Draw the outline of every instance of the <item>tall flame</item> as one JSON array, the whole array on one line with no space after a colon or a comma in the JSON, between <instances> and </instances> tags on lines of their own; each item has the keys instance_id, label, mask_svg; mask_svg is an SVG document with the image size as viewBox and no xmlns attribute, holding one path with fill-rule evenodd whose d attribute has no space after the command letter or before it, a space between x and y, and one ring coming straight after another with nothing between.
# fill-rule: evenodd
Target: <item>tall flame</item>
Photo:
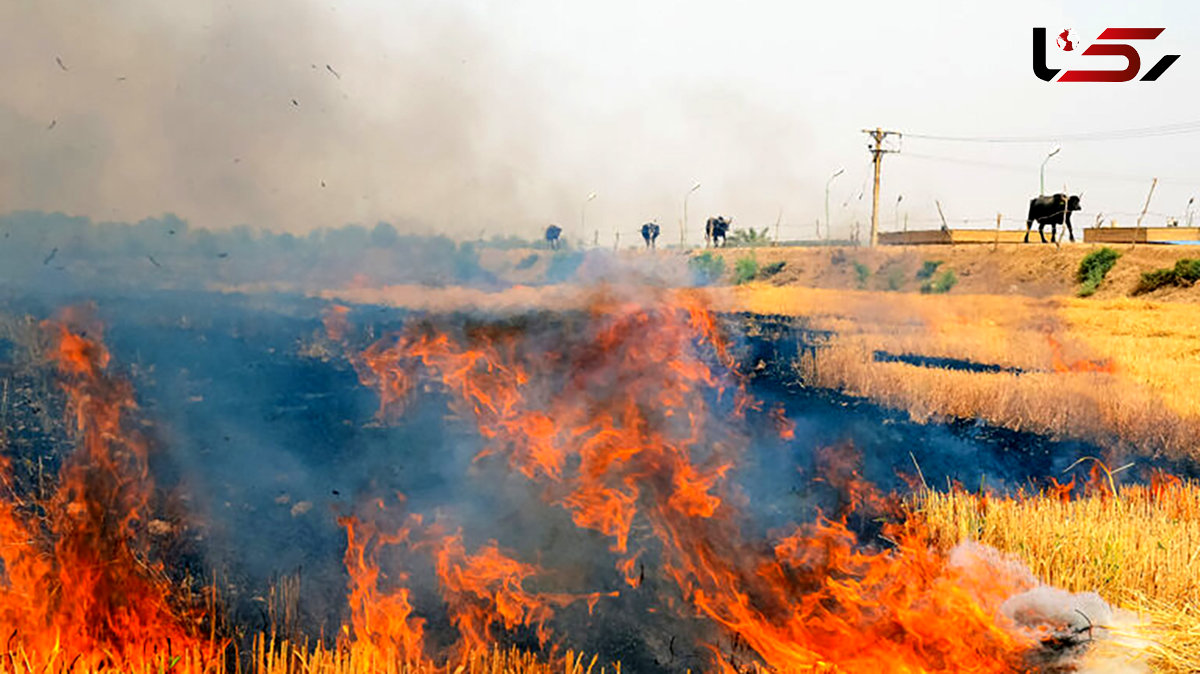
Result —
<instances>
[{"instance_id":1,"label":"tall flame","mask_svg":"<svg viewBox=\"0 0 1200 674\"><path fill-rule=\"evenodd\" d=\"M584 316L567 317L554 339L515 328L441 330L428 323L379 341L355 359L361 380L380 391L382 416L399 416L422 376L441 382L458 414L474 419L487 444L481 455L505 456L511 467L541 487L547 502L567 509L576 525L609 536L619 572L631 586L641 582L632 572L639 556L657 548L662 569L697 615L706 616L752 650L758 661L779 672L832 666L842 671L1012 671L1037 641L1001 615L1000 602L1027 588L1029 581L985 560L962 564L929 545L922 531L897 526L888 530L890 548L860 544L844 519L852 508L873 508L881 502L853 469L832 472L847 495L845 512L781 535L773 545L744 536L746 518L736 504L746 500L727 480L748 442L725 421L760 409L732 371L732 355L713 315L692 295L666 292L645 302L623 301L601 293ZM735 660L713 643L715 661L726 671L735 671ZM783 440L795 433L778 412L769 412ZM634 538L635 522L642 522L652 536ZM528 620L531 614L514 601L514 614Z\"/></svg>"},{"instance_id":2,"label":"tall flame","mask_svg":"<svg viewBox=\"0 0 1200 674\"><path fill-rule=\"evenodd\" d=\"M51 338L50 354L60 374L77 443L75 451L65 459L55 492L40 503L23 502L15 495L0 500L0 558L4 562L0 588L0 632L7 636L9 653L21 652L27 668L51 670L69 656L82 672L104 666L143 670L183 657L194 672L205 668L217 649L215 641L203 639L196 633L200 615L191 607L183 589L169 583L161 563L149 558L146 530L153 490L147 466L148 441L128 427L128 417L137 409L129 382L108 374L109 353L97 338L71 331L64 323L45 323Z\"/></svg>"}]
</instances>

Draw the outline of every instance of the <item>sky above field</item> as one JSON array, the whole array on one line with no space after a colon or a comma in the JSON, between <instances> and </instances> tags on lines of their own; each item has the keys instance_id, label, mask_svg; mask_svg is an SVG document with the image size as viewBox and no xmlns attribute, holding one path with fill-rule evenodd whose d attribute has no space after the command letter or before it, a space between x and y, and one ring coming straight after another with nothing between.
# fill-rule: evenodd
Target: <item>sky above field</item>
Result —
<instances>
[{"instance_id":1,"label":"sky above field","mask_svg":"<svg viewBox=\"0 0 1200 674\"><path fill-rule=\"evenodd\" d=\"M833 235L841 237L870 218L870 158L862 128L879 126L905 133L884 160L880 229L938 225L937 200L952 226L994 227L997 212L1015 229L1039 186L1038 166L1060 138L1062 151L1046 164L1046 190L1083 192L1082 221L1134 222L1154 176L1160 178L1146 222L1186 217L1187 201L1200 192L1197 133L1081 141L1069 135L1200 121L1200 7L1192 3L1034 2L972 3L896 2L566 2L551 0L358 0L161 3L148 1L8 0L0 5L0 212L23 209L60 210L101 220L135 220L171 211L201 227L242 225L297 232L352 222L390 221L404 232L445 232L464 239L497 234L537 235L553 221L573 240L629 243L642 221L658 219L669 242L677 241L684 196L698 182L688 201L690 241L700 242L703 217L723 212L742 226L779 226L782 238L810 238L824 213L826 181L841 167L829 190ZM1120 68L1121 58L1077 56L1105 26L1166 27L1158 40L1138 43L1145 71L1165 53L1182 56L1156 83L1045 83L1031 69L1031 27L1070 32L1081 44L1070 54L1049 45L1050 67ZM1029 144L940 141L919 136L1036 137Z\"/></svg>"}]
</instances>

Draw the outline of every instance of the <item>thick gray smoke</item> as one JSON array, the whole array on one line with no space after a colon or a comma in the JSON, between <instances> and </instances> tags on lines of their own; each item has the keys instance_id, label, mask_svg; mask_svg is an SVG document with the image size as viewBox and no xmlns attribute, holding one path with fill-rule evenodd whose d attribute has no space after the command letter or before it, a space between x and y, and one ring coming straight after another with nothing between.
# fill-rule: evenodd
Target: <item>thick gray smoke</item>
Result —
<instances>
[{"instance_id":1,"label":"thick gray smoke","mask_svg":"<svg viewBox=\"0 0 1200 674\"><path fill-rule=\"evenodd\" d=\"M691 237L696 241L706 209L738 210L740 225L770 225L798 180L789 171L799 128L788 112L766 109L738 92L682 85L649 98L614 100L599 125L585 95L563 91L574 75L524 51L522 36L508 33L484 11L455 3L392 3L377 9L303 1L269 0L253 3L193 2L183 6L128 0L101 3L64 0L13 0L0 6L0 61L6 65L0 92L0 210L61 211L98 220L136 221L170 212L199 227L224 228L240 224L299 233L354 222L392 221L403 233L447 232L459 238L506 233L534 236L552 220L564 224L569 240L612 244L614 229L624 231L623 244L634 243L641 222L658 217L669 240L676 240L681 195L692 180L705 180L705 190L693 198ZM602 193L583 223L582 197L594 189Z\"/></svg>"},{"instance_id":2,"label":"thick gray smoke","mask_svg":"<svg viewBox=\"0 0 1200 674\"><path fill-rule=\"evenodd\" d=\"M398 222L417 215L433 226L461 220L479 203L498 220L511 220L548 194L522 192L519 173L537 171L537 160L520 129L537 127L536 105L519 103L519 113L496 114L492 96L507 68L472 18L437 3L392 10L387 42L344 21L336 5L276 0L252 3L202 2L164 5L136 0L96 3L15 0L0 7L0 56L6 68L0 93L0 135L7 150L0 160L0 204L9 209L63 210L96 218L133 220L172 211L197 224L223 227L241 223L292 231L383 219ZM527 94L509 83L504 93L517 103Z\"/></svg>"}]
</instances>

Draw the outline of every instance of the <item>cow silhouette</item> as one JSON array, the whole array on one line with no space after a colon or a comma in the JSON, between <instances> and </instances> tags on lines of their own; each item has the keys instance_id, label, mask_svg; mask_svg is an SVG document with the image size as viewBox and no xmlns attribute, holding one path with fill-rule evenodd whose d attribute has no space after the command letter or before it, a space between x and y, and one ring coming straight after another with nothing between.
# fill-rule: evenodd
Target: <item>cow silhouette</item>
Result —
<instances>
[{"instance_id":1,"label":"cow silhouette","mask_svg":"<svg viewBox=\"0 0 1200 674\"><path fill-rule=\"evenodd\" d=\"M1051 243L1056 243L1057 225L1065 225L1070 241L1075 242L1071 220L1071 212L1081 210L1080 201L1080 195L1069 195L1062 193L1051 195L1044 195L1036 197L1030 200L1027 222L1027 230L1023 241L1028 244L1031 227L1034 221L1039 222L1039 233L1042 243L1046 242L1044 231L1046 224L1051 226Z\"/></svg>"},{"instance_id":2,"label":"cow silhouette","mask_svg":"<svg viewBox=\"0 0 1200 674\"><path fill-rule=\"evenodd\" d=\"M733 219L727 219L723 216L717 216L715 217L710 217L706 222L705 236L706 244L713 247L724 246L726 242L727 234Z\"/></svg>"},{"instance_id":3,"label":"cow silhouette","mask_svg":"<svg viewBox=\"0 0 1200 674\"><path fill-rule=\"evenodd\" d=\"M561 238L562 228L554 224L548 226L545 232L545 238L549 246L553 250L558 250L561 244Z\"/></svg>"},{"instance_id":4,"label":"cow silhouette","mask_svg":"<svg viewBox=\"0 0 1200 674\"><path fill-rule=\"evenodd\" d=\"M656 249L656 240L660 234L660 226L654 222L647 222L641 228L641 234L645 242L646 247L650 249Z\"/></svg>"}]
</instances>

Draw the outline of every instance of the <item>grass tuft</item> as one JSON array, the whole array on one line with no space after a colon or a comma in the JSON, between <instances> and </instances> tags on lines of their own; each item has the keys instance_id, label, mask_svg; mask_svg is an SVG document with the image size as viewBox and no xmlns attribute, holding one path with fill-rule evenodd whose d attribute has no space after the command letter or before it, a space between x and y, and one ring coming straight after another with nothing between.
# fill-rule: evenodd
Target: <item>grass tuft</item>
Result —
<instances>
[{"instance_id":1,"label":"grass tuft","mask_svg":"<svg viewBox=\"0 0 1200 674\"><path fill-rule=\"evenodd\" d=\"M736 260L734 264L733 279L735 284L740 285L748 282L754 280L758 272L758 264L756 258L752 255L747 255Z\"/></svg>"},{"instance_id":2,"label":"grass tuft","mask_svg":"<svg viewBox=\"0 0 1200 674\"><path fill-rule=\"evenodd\" d=\"M953 270L947 270L942 273L924 282L920 287L921 294L942 294L946 293L956 285L958 280L957 276Z\"/></svg>"},{"instance_id":3,"label":"grass tuft","mask_svg":"<svg viewBox=\"0 0 1200 674\"><path fill-rule=\"evenodd\" d=\"M781 260L764 266L758 271L758 279L766 279L776 275L783 270L786 265L786 262Z\"/></svg>"},{"instance_id":4,"label":"grass tuft","mask_svg":"<svg viewBox=\"0 0 1200 674\"><path fill-rule=\"evenodd\" d=\"M864 289L871 273L869 268L861 262L855 261L853 265L859 289Z\"/></svg>"},{"instance_id":5,"label":"grass tuft","mask_svg":"<svg viewBox=\"0 0 1200 674\"><path fill-rule=\"evenodd\" d=\"M917 280L923 280L930 279L941 265L943 261L930 261L928 260L923 262L922 268L917 271L916 276Z\"/></svg>"}]
</instances>

